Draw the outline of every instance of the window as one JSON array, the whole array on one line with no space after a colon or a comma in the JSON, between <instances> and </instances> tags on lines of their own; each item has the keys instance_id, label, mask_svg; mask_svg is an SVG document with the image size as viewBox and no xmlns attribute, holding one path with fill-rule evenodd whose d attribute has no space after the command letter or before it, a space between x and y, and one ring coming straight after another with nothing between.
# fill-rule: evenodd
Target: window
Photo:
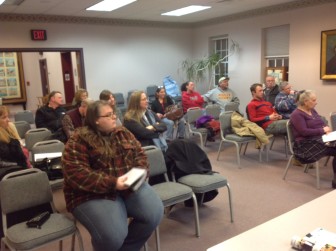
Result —
<instances>
[{"instance_id":1,"label":"window","mask_svg":"<svg viewBox=\"0 0 336 251\"><path fill-rule=\"evenodd\" d=\"M213 38L211 40L211 49L213 53L215 53L219 54L220 58L226 58L218 64L215 68L214 71L214 80L215 84L217 84L219 79L224 76L228 76L228 65L229 45L229 40L227 36L223 36L219 37Z\"/></svg>"}]
</instances>

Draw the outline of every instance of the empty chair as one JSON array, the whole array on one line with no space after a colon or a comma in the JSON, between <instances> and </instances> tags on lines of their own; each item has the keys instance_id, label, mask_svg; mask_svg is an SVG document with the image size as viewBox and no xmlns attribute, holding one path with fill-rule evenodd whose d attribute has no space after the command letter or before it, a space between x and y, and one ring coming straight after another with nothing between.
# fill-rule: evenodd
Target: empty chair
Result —
<instances>
[{"instance_id":1,"label":"empty chair","mask_svg":"<svg viewBox=\"0 0 336 251\"><path fill-rule=\"evenodd\" d=\"M234 102L230 102L226 104L225 107L225 111L235 111L239 112L239 104Z\"/></svg>"},{"instance_id":2,"label":"empty chair","mask_svg":"<svg viewBox=\"0 0 336 251\"><path fill-rule=\"evenodd\" d=\"M215 104L208 104L205 108L206 113L207 115L211 115L214 119L218 120L221 112L221 109L219 105Z\"/></svg>"},{"instance_id":3,"label":"empty chair","mask_svg":"<svg viewBox=\"0 0 336 251\"><path fill-rule=\"evenodd\" d=\"M62 240L66 238L77 236L79 243L80 250L83 250L82 239L74 221L64 214L57 213L53 201L53 195L51 191L48 178L46 174L38 169L33 168L6 174L0 183L0 197L2 213L4 236L1 240L1 250L4 251L6 246L11 250L31 250L55 241L60 241L60 250L62 250ZM47 209L50 213L49 219L43 224L41 228L28 228L26 224L28 220L44 211L41 207L47 205ZM12 224L7 218L18 212L21 216L16 218L16 222ZM72 250L74 250L74 238L72 244Z\"/></svg>"},{"instance_id":4,"label":"empty chair","mask_svg":"<svg viewBox=\"0 0 336 251\"><path fill-rule=\"evenodd\" d=\"M233 112L225 112L221 114L219 118L220 122L220 131L221 141L219 147L217 156L217 160L219 160L219 156L221 151L222 146L224 142L230 143L235 145L236 149L237 159L238 165L240 168L240 154L241 148L243 144L247 144L245 146L244 154L245 154L248 143L252 142L256 143L256 137L254 136L240 136L237 134L233 132L231 124L231 117ZM266 146L266 160L268 160L268 150ZM259 150L259 161L261 161L261 150Z\"/></svg>"},{"instance_id":5,"label":"empty chair","mask_svg":"<svg viewBox=\"0 0 336 251\"><path fill-rule=\"evenodd\" d=\"M121 113L124 115L127 109L127 106L126 106L124 97L122 93L114 93L115 102L116 106L120 109Z\"/></svg>"},{"instance_id":6,"label":"empty chair","mask_svg":"<svg viewBox=\"0 0 336 251\"><path fill-rule=\"evenodd\" d=\"M43 140L45 141L41 141L34 144L31 150L33 161L34 163L35 159L35 155L43 153L43 154L54 153L62 153L64 149L64 143L58 140Z\"/></svg>"},{"instance_id":7,"label":"empty chair","mask_svg":"<svg viewBox=\"0 0 336 251\"><path fill-rule=\"evenodd\" d=\"M150 104L156 99L156 91L158 87L157 85L149 85L148 87L147 85L146 91L147 97L149 101L149 105Z\"/></svg>"},{"instance_id":8,"label":"empty chair","mask_svg":"<svg viewBox=\"0 0 336 251\"><path fill-rule=\"evenodd\" d=\"M12 123L15 125L15 126L21 139L24 139L25 137L26 132L31 129L31 125L28 122L24 121L16 121Z\"/></svg>"},{"instance_id":9,"label":"empty chair","mask_svg":"<svg viewBox=\"0 0 336 251\"><path fill-rule=\"evenodd\" d=\"M17 121L25 121L29 123L30 124L35 124L35 121L33 112L29 110L23 110L25 111L20 111L14 114L14 120Z\"/></svg>"},{"instance_id":10,"label":"empty chair","mask_svg":"<svg viewBox=\"0 0 336 251\"><path fill-rule=\"evenodd\" d=\"M30 152L35 143L45 140L50 139L48 138L52 135L51 131L46 128L37 128L35 129L31 129L26 132L25 139L25 146Z\"/></svg>"},{"instance_id":11,"label":"empty chair","mask_svg":"<svg viewBox=\"0 0 336 251\"><path fill-rule=\"evenodd\" d=\"M286 168L283 175L283 180L287 179L286 178L287 173L292 163L293 158L295 157L293 149L294 142L294 138L292 133L290 121L287 121L286 128L287 126L287 133L288 141L289 145L290 157L287 163ZM304 172L307 173L309 169L309 164L313 164L315 165L316 173L316 185L317 189L320 189L319 167L319 164L317 160L316 162L307 164L305 164Z\"/></svg>"},{"instance_id":12,"label":"empty chair","mask_svg":"<svg viewBox=\"0 0 336 251\"><path fill-rule=\"evenodd\" d=\"M161 175L165 176L164 177L165 181L151 186L155 191L161 199L164 207L168 207L187 200L192 198L194 205L195 222L195 226L196 236L199 237L200 235L200 229L199 222L198 209L196 197L191 188L185 185L180 184L175 182L170 182L168 178L166 166L162 151L158 148L154 146L147 146L143 148L148 158L149 165L150 171L150 177ZM155 230L156 238L157 250L160 250L159 231L159 227Z\"/></svg>"},{"instance_id":13,"label":"empty chair","mask_svg":"<svg viewBox=\"0 0 336 251\"><path fill-rule=\"evenodd\" d=\"M192 107L187 110L186 117L186 121L189 134L190 135L196 135L200 137L200 142L201 147L203 147L206 141L208 130L205 128L196 128L196 123L197 119L201 117L203 114L204 113L202 109L198 107Z\"/></svg>"}]
</instances>

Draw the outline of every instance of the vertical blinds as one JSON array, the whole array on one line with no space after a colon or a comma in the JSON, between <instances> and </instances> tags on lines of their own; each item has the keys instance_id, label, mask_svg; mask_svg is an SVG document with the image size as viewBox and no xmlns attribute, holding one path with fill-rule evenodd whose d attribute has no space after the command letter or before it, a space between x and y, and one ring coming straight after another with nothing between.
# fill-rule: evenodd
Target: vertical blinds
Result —
<instances>
[{"instance_id":1,"label":"vertical blinds","mask_svg":"<svg viewBox=\"0 0 336 251\"><path fill-rule=\"evenodd\" d=\"M264 29L265 35L265 41L266 49L265 56L267 57L284 56L288 56L289 54L289 25L283 25L281 26L272 27L266 28Z\"/></svg>"}]
</instances>

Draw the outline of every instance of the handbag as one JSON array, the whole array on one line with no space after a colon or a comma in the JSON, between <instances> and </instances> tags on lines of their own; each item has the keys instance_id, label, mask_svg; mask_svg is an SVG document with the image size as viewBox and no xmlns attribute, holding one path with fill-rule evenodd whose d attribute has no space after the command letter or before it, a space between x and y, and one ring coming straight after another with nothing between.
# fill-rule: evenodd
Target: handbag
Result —
<instances>
[{"instance_id":1,"label":"handbag","mask_svg":"<svg viewBox=\"0 0 336 251\"><path fill-rule=\"evenodd\" d=\"M47 173L49 180L52 180L59 179L63 178L63 173L61 163L61 159L59 156L58 158L48 159L50 158L45 158L41 161L34 163L34 167L39 169Z\"/></svg>"},{"instance_id":2,"label":"handbag","mask_svg":"<svg viewBox=\"0 0 336 251\"><path fill-rule=\"evenodd\" d=\"M170 120L174 121L179 119L183 117L183 109L178 107L177 105L172 105L168 106L165 110L165 117Z\"/></svg>"}]
</instances>

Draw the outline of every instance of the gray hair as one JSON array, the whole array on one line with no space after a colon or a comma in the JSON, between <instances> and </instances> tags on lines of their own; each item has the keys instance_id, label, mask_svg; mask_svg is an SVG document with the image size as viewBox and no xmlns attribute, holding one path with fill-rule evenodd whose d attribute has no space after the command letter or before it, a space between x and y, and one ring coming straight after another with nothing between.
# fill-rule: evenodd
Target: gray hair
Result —
<instances>
[{"instance_id":1,"label":"gray hair","mask_svg":"<svg viewBox=\"0 0 336 251\"><path fill-rule=\"evenodd\" d=\"M312 95L315 95L315 92L311 90L307 90L303 91L300 91L297 97L297 103L299 106L303 106L306 101L310 99Z\"/></svg>"},{"instance_id":2,"label":"gray hair","mask_svg":"<svg viewBox=\"0 0 336 251\"><path fill-rule=\"evenodd\" d=\"M280 90L284 90L284 88L288 85L290 84L286 81L282 81L284 82L279 83L279 86Z\"/></svg>"}]
</instances>

